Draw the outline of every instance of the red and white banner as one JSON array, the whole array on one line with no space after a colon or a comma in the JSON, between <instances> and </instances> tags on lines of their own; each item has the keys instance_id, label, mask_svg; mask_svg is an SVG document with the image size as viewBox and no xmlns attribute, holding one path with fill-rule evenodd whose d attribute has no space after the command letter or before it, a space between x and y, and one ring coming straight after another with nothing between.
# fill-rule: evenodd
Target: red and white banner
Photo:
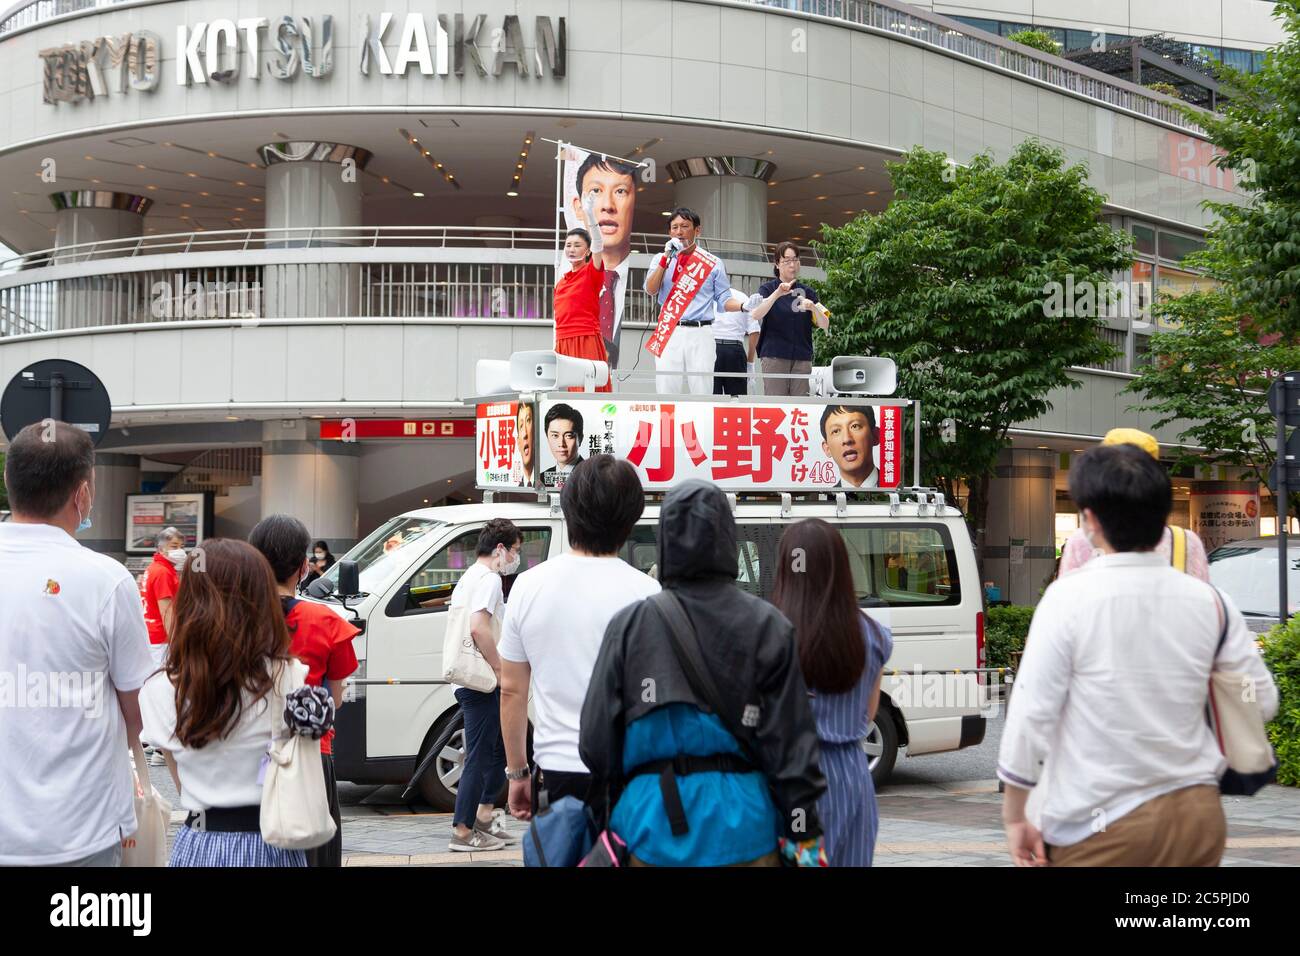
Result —
<instances>
[{"instance_id":1,"label":"red and white banner","mask_svg":"<svg viewBox=\"0 0 1300 956\"><path fill-rule=\"evenodd\" d=\"M511 488L530 487L534 482L534 457L532 447L532 425L533 405L513 401L478 404L476 418L476 484L483 488Z\"/></svg>"},{"instance_id":2,"label":"red and white banner","mask_svg":"<svg viewBox=\"0 0 1300 956\"><path fill-rule=\"evenodd\" d=\"M658 358L666 347L682 316L690 305L701 286L705 284L719 260L709 253L697 247L667 296L656 327L646 344L645 348ZM674 270L678 267L676 261L670 259L669 268Z\"/></svg>"},{"instance_id":3,"label":"red and white banner","mask_svg":"<svg viewBox=\"0 0 1300 956\"><path fill-rule=\"evenodd\" d=\"M737 402L660 401L575 399L568 401L546 399L537 410L537 451L528 450L529 465L535 456L543 488L560 488L571 469L593 454L612 454L634 465L646 490L665 490L691 477L706 480L728 490L827 491L900 487L903 474L902 406L874 406L862 400L844 399L840 404L790 400ZM507 451L504 438L521 416L531 418L531 408L515 403L479 405L479 484L486 488L533 486L534 480L523 481L522 455ZM521 463L518 471L503 464L508 458Z\"/></svg>"}]
</instances>

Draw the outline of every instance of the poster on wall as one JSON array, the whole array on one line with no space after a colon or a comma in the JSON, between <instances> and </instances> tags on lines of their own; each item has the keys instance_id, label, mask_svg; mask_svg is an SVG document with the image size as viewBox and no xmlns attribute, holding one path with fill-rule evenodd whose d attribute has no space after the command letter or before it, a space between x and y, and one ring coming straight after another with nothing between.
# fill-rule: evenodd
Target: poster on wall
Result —
<instances>
[{"instance_id":1,"label":"poster on wall","mask_svg":"<svg viewBox=\"0 0 1300 956\"><path fill-rule=\"evenodd\" d=\"M728 490L828 491L900 487L903 473L902 407L847 400L842 404L802 404L796 401L732 403L581 399L545 400L540 403L536 457L543 488L558 489L575 466L591 454L613 454L633 464L646 490L665 490L689 478L701 478Z\"/></svg>"},{"instance_id":2,"label":"poster on wall","mask_svg":"<svg viewBox=\"0 0 1300 956\"><path fill-rule=\"evenodd\" d=\"M1260 498L1258 489L1239 488L1231 489L1194 487L1189 494L1191 528L1201 539L1208 553L1229 542L1259 536Z\"/></svg>"},{"instance_id":3,"label":"poster on wall","mask_svg":"<svg viewBox=\"0 0 1300 956\"><path fill-rule=\"evenodd\" d=\"M157 533L168 527L175 527L185 536L185 549L194 548L212 534L212 496L208 493L176 493L172 494L130 494L126 496L126 522L125 551L132 553L154 552Z\"/></svg>"},{"instance_id":4,"label":"poster on wall","mask_svg":"<svg viewBox=\"0 0 1300 956\"><path fill-rule=\"evenodd\" d=\"M600 297L600 325L611 368L619 363L619 337L627 290L632 228L635 210L638 164L626 160L566 144L563 148L561 191L565 231L576 228L586 228L582 207L582 197L591 193L594 198L593 214L603 239L602 259L607 276L618 276L609 280ZM568 269L562 253L557 253L557 270Z\"/></svg>"}]
</instances>

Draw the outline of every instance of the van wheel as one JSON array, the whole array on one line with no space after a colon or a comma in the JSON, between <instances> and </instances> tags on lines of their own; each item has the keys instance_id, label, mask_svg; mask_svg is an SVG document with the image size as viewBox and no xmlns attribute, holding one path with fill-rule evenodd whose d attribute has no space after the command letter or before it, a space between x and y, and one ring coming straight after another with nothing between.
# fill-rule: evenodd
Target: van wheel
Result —
<instances>
[{"instance_id":1,"label":"van wheel","mask_svg":"<svg viewBox=\"0 0 1300 956\"><path fill-rule=\"evenodd\" d=\"M438 754L429 768L419 780L418 785L422 798L438 812L454 812L458 786L465 760L464 718L458 706L440 728L430 735L431 744L422 750L417 760L417 767L432 750ZM503 780L502 788L495 802L497 806L504 807L508 796L508 784ZM532 758L532 726L530 721L527 736L527 752L530 765Z\"/></svg>"},{"instance_id":2,"label":"van wheel","mask_svg":"<svg viewBox=\"0 0 1300 956\"><path fill-rule=\"evenodd\" d=\"M888 780L895 765L898 753L898 734L892 712L884 706L877 710L876 720L871 723L866 736L861 740L861 747L867 755L874 785L878 788Z\"/></svg>"},{"instance_id":3,"label":"van wheel","mask_svg":"<svg viewBox=\"0 0 1300 956\"><path fill-rule=\"evenodd\" d=\"M449 812L454 811L457 787L464 764L464 719L458 707L446 721L439 731L431 735L431 744L420 753L417 763L422 762L431 750L439 754L417 783L423 800L439 812Z\"/></svg>"}]
</instances>

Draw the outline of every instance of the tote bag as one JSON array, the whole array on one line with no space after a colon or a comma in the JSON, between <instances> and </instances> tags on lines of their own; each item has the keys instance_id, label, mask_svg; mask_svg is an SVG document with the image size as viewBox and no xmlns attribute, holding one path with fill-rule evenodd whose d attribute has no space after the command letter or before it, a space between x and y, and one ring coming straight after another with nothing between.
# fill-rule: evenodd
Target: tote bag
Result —
<instances>
[{"instance_id":1,"label":"tote bag","mask_svg":"<svg viewBox=\"0 0 1300 956\"><path fill-rule=\"evenodd\" d=\"M1217 665L1217 656L1227 636L1228 623L1221 599L1218 608L1224 619L1216 651L1216 662L1209 679L1207 715L1217 743L1229 766L1219 780L1221 793L1232 795L1252 795L1264 786L1276 779L1277 760L1269 739L1263 718L1251 689L1251 679L1245 673L1220 670Z\"/></svg>"},{"instance_id":2,"label":"tote bag","mask_svg":"<svg viewBox=\"0 0 1300 956\"><path fill-rule=\"evenodd\" d=\"M304 685L307 666L295 660L282 669L272 693L268 695L272 739L269 747L261 801L260 828L263 840L270 846L291 850L315 848L328 842L336 833L336 825L330 814L319 741L289 730L283 718L287 694Z\"/></svg>"},{"instance_id":3,"label":"tote bag","mask_svg":"<svg viewBox=\"0 0 1300 956\"><path fill-rule=\"evenodd\" d=\"M458 686L484 693L494 691L497 685L496 675L473 640L470 631L471 614L467 605L449 609L443 647L443 679ZM497 615L491 615L494 641L499 642L500 626Z\"/></svg>"},{"instance_id":4,"label":"tote bag","mask_svg":"<svg viewBox=\"0 0 1300 956\"><path fill-rule=\"evenodd\" d=\"M143 748L138 739L133 742L132 750L134 761L133 775L134 793L134 806L137 824L136 832L122 840L122 867L166 867L168 860L167 839L171 810L170 805L152 785Z\"/></svg>"}]
</instances>

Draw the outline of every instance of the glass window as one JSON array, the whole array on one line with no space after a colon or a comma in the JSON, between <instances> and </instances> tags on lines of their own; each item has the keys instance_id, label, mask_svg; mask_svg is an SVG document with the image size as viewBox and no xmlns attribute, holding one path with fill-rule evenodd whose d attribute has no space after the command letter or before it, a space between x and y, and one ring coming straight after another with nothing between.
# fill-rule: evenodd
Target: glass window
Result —
<instances>
[{"instance_id":1,"label":"glass window","mask_svg":"<svg viewBox=\"0 0 1300 956\"><path fill-rule=\"evenodd\" d=\"M1161 258L1177 262L1181 262L1185 257L1204 248L1204 241L1199 239L1168 232L1162 230L1159 235L1159 253Z\"/></svg>"},{"instance_id":2,"label":"glass window","mask_svg":"<svg viewBox=\"0 0 1300 956\"><path fill-rule=\"evenodd\" d=\"M1252 72L1260 72L1264 67L1265 63L1266 51L1254 51L1252 57L1253 62L1252 67Z\"/></svg>"},{"instance_id":3,"label":"glass window","mask_svg":"<svg viewBox=\"0 0 1300 956\"><path fill-rule=\"evenodd\" d=\"M770 594L774 577L773 564L778 531L769 524L740 521L737 525L738 549L738 573L737 582L742 589L754 595L766 598ZM646 574L654 570L657 578L657 538L658 524L639 524L619 552L619 556L626 562Z\"/></svg>"},{"instance_id":4,"label":"glass window","mask_svg":"<svg viewBox=\"0 0 1300 956\"><path fill-rule=\"evenodd\" d=\"M997 35L999 31L997 21L989 19L979 18L964 16L953 16L951 19L975 28L981 30Z\"/></svg>"},{"instance_id":5,"label":"glass window","mask_svg":"<svg viewBox=\"0 0 1300 956\"><path fill-rule=\"evenodd\" d=\"M481 529L475 528L459 535L441 548L414 573L398 596L401 600L396 615L390 606L390 617L444 610L448 605L455 586L466 569L477 560L477 544ZM551 528L521 528L523 539L520 549L520 573L543 562L549 554ZM513 575L503 580L503 590L508 597L509 584L513 583Z\"/></svg>"},{"instance_id":6,"label":"glass window","mask_svg":"<svg viewBox=\"0 0 1300 956\"><path fill-rule=\"evenodd\" d=\"M1216 284L1213 279L1199 274L1183 270L1174 269L1166 266L1160 266L1157 271L1157 279L1156 290L1159 295L1175 297L1180 297L1188 292L1213 288Z\"/></svg>"},{"instance_id":7,"label":"glass window","mask_svg":"<svg viewBox=\"0 0 1300 956\"><path fill-rule=\"evenodd\" d=\"M1065 30L1065 50L1072 51L1091 49L1094 43L1104 39L1099 32L1096 36L1092 31L1072 30Z\"/></svg>"},{"instance_id":8,"label":"glass window","mask_svg":"<svg viewBox=\"0 0 1300 956\"><path fill-rule=\"evenodd\" d=\"M1243 72L1252 72L1253 62L1253 51L1228 48L1223 49L1223 61L1226 65Z\"/></svg>"},{"instance_id":9,"label":"glass window","mask_svg":"<svg viewBox=\"0 0 1300 956\"><path fill-rule=\"evenodd\" d=\"M1003 37L1022 31L1038 29L1031 24L1010 22L1003 21L999 23L999 31Z\"/></svg>"},{"instance_id":10,"label":"glass window","mask_svg":"<svg viewBox=\"0 0 1300 956\"><path fill-rule=\"evenodd\" d=\"M946 527L927 525L901 525L892 523L886 526L844 525L838 526L849 553L858 603L865 607L883 602L889 606L952 605L960 603L960 582L953 545Z\"/></svg>"},{"instance_id":11,"label":"glass window","mask_svg":"<svg viewBox=\"0 0 1300 956\"><path fill-rule=\"evenodd\" d=\"M433 519L398 516L389 520L348 551L341 559L357 562L361 589L365 594L383 590L405 564L406 554L400 552L408 545L445 526L444 522ZM340 565L337 561L320 579L331 586L331 590L337 586Z\"/></svg>"},{"instance_id":12,"label":"glass window","mask_svg":"<svg viewBox=\"0 0 1300 956\"><path fill-rule=\"evenodd\" d=\"M1156 235L1154 227L1133 224L1134 249L1138 254L1156 256Z\"/></svg>"}]
</instances>

